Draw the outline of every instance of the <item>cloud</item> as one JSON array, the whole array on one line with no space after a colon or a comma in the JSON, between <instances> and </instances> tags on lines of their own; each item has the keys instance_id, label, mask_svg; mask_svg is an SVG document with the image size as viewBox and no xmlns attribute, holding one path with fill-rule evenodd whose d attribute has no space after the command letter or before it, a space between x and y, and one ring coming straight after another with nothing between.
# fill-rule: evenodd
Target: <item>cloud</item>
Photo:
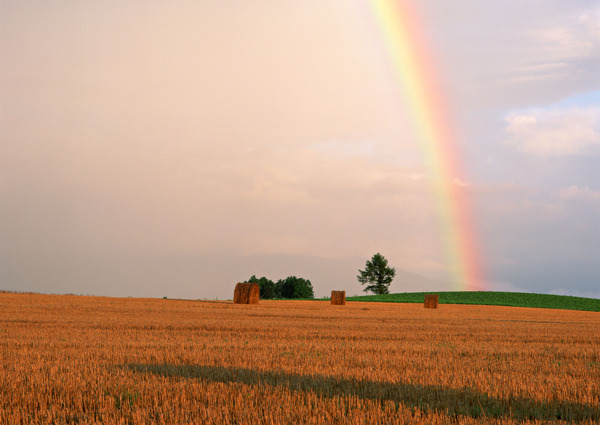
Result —
<instances>
[{"instance_id":1,"label":"cloud","mask_svg":"<svg viewBox=\"0 0 600 425\"><path fill-rule=\"evenodd\" d=\"M593 107L585 108L533 109L518 113L512 113L505 117L506 126L505 131L505 143L525 153L540 156L552 156L581 155L596 151L600 143L600 108Z\"/></svg>"},{"instance_id":2,"label":"cloud","mask_svg":"<svg viewBox=\"0 0 600 425\"><path fill-rule=\"evenodd\" d=\"M369 255L380 250L412 271L429 270L432 262L441 267L443 256L439 251L435 200L430 197L429 180L411 178L423 170L388 165L352 155L339 157L295 147L240 149L205 146L185 149L176 145L158 152L122 146L99 145L95 148L71 145L34 157L23 154L17 148L7 149L3 172L11 176L10 186L1 192L7 204L0 212L0 221L7 227L1 252L9 262L21 255L34 262L56 263L54 256L104 258L110 263L117 254L125 256L156 256L176 254L187 257L213 255L308 255L330 258Z\"/></svg>"},{"instance_id":3,"label":"cloud","mask_svg":"<svg viewBox=\"0 0 600 425\"><path fill-rule=\"evenodd\" d=\"M600 201L600 192L595 191L587 187L580 187L576 185L573 185L569 187L562 189L558 191L558 195L561 199L568 200L572 200L574 199L592 202L596 203Z\"/></svg>"},{"instance_id":4,"label":"cloud","mask_svg":"<svg viewBox=\"0 0 600 425\"><path fill-rule=\"evenodd\" d=\"M586 14L567 22L563 25L554 27L540 29L532 33L533 37L537 42L540 47L540 51L547 59L546 64L565 64L569 61L577 59L592 57L597 50L600 39L595 33L594 28L597 24L598 20L598 12L592 12L594 15Z\"/></svg>"},{"instance_id":5,"label":"cloud","mask_svg":"<svg viewBox=\"0 0 600 425\"><path fill-rule=\"evenodd\" d=\"M600 291L580 291L573 289L558 288L550 291L549 290L549 294L556 295L563 295L579 297L590 298L595 298L600 299Z\"/></svg>"},{"instance_id":6,"label":"cloud","mask_svg":"<svg viewBox=\"0 0 600 425\"><path fill-rule=\"evenodd\" d=\"M432 4L423 6L435 20L434 29L430 28L437 51L446 66L441 77L448 81L447 85L463 106L468 105L477 112L483 107L499 107L504 108L554 102L574 94L598 89L599 81L597 69L600 65L600 9L597 3L586 1L552 2L548 1L528 2L507 0L496 4L489 2L425 2Z\"/></svg>"},{"instance_id":7,"label":"cloud","mask_svg":"<svg viewBox=\"0 0 600 425\"><path fill-rule=\"evenodd\" d=\"M571 185L570 187L561 189L557 191L556 196L561 200L571 205L571 206L576 205L588 214L593 211L600 213L600 192L593 190L586 186L581 187L576 185Z\"/></svg>"},{"instance_id":8,"label":"cloud","mask_svg":"<svg viewBox=\"0 0 600 425\"><path fill-rule=\"evenodd\" d=\"M529 50L528 55L522 55L520 60L511 70L512 75L509 81L516 83L531 83L537 80L541 81L572 80L574 75L580 75L584 70L583 64L587 64L591 61L597 62L600 49L600 8L580 11L566 11L559 22L554 21L539 22L537 26L523 32L524 48Z\"/></svg>"},{"instance_id":9,"label":"cloud","mask_svg":"<svg viewBox=\"0 0 600 425\"><path fill-rule=\"evenodd\" d=\"M465 182L458 178L454 178L456 179L453 179L453 184L460 187L466 187L471 186L471 183Z\"/></svg>"},{"instance_id":10,"label":"cloud","mask_svg":"<svg viewBox=\"0 0 600 425\"><path fill-rule=\"evenodd\" d=\"M163 281L194 281L212 261L194 265L195 258L294 257L303 270L314 267L305 257L324 259L362 258L380 250L398 267L428 276L447 273L436 201L421 149L414 137L409 112L398 95L396 75L388 69L389 57L370 12L339 0L288 4L264 1L247 3L177 1L150 6L109 1L82 5L68 2L60 9L39 1L34 7L11 1L0 16L4 57L1 87L5 107L0 115L3 140L0 167L1 282L11 281L4 270L12 266L14 284L65 282L110 282L118 285L159 275ZM456 116L461 150L465 147L464 170L482 170L452 182L473 195L487 257L494 270L535 269L536 273L566 255L569 260L598 253L596 183L600 178L593 159L581 156L599 149L598 100L594 97L584 110L561 104L548 111L522 109L599 89L600 9L589 0L562 2L477 2L437 0L423 3L425 32L430 29L434 59L439 52L439 84L450 92L448 118ZM548 176L536 156L579 155L576 167ZM497 110L516 112L506 117L505 139L516 151L478 141L497 140L504 129ZM489 279L528 287L530 280L505 273ZM216 273L205 282L229 282L240 277ZM254 260L232 268L244 273L256 273ZM542 255L549 255L542 268L530 263ZM486 164L477 155L494 159ZM545 290L562 284L546 283Z\"/></svg>"},{"instance_id":11,"label":"cloud","mask_svg":"<svg viewBox=\"0 0 600 425\"><path fill-rule=\"evenodd\" d=\"M583 13L579 18L579 22L582 24L590 38L595 42L597 46L600 42L600 7L595 10L592 10L587 13Z\"/></svg>"},{"instance_id":12,"label":"cloud","mask_svg":"<svg viewBox=\"0 0 600 425\"><path fill-rule=\"evenodd\" d=\"M332 157L365 157L374 155L375 143L370 142L368 143L346 143L335 140L327 142L311 144L308 148L308 150L324 155Z\"/></svg>"}]
</instances>

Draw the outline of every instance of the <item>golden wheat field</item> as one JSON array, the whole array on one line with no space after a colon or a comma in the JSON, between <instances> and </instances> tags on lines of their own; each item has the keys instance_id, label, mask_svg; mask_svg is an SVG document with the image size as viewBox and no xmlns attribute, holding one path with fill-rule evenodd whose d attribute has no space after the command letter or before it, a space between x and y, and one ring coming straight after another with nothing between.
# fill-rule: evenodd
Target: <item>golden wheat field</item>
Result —
<instances>
[{"instance_id":1,"label":"golden wheat field","mask_svg":"<svg viewBox=\"0 0 600 425\"><path fill-rule=\"evenodd\" d=\"M299 423L322 424L389 424L600 423L600 313L518 308L444 305L433 311L421 305L347 302L346 306L333 306L327 301L262 301L257 305L235 305L231 302L217 302L0 293L0 424L49 423L172 424L276 424Z\"/></svg>"}]
</instances>

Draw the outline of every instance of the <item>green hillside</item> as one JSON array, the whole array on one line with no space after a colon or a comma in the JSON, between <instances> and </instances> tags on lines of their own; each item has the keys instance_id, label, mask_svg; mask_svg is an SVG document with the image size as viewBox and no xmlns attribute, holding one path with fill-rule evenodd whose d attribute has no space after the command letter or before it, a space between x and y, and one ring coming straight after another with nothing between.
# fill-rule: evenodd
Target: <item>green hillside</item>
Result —
<instances>
[{"instance_id":1,"label":"green hillside","mask_svg":"<svg viewBox=\"0 0 600 425\"><path fill-rule=\"evenodd\" d=\"M439 304L457 304L490 305L524 307L546 308L589 311L600 311L600 299L555 295L527 293L505 292L489 292L485 291L477 292L467 292L456 291L452 292L429 292L401 293L381 295L371 295L347 297L348 301L388 302L405 303L423 303L425 294L430 293L439 294Z\"/></svg>"}]
</instances>

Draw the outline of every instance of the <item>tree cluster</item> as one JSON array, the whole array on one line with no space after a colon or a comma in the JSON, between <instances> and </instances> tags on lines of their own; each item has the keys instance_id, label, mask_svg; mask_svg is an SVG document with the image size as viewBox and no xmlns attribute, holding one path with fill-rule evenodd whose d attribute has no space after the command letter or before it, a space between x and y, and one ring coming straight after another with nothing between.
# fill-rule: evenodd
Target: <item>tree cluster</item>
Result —
<instances>
[{"instance_id":1,"label":"tree cluster","mask_svg":"<svg viewBox=\"0 0 600 425\"><path fill-rule=\"evenodd\" d=\"M290 276L284 279L281 279L275 282L265 277L258 278L254 275L245 282L250 283L258 283L260 290L260 298L263 299L297 299L299 298L310 299L314 298L314 292L310 280L294 276Z\"/></svg>"}]
</instances>

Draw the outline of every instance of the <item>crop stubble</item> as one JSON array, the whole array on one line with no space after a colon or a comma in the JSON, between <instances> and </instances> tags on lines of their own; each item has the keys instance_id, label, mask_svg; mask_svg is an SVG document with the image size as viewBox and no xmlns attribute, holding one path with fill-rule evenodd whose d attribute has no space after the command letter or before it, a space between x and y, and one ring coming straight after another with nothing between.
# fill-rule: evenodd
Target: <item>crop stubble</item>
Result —
<instances>
[{"instance_id":1,"label":"crop stubble","mask_svg":"<svg viewBox=\"0 0 600 425\"><path fill-rule=\"evenodd\" d=\"M230 302L64 296L0 293L0 423L346 423L468 423L547 423L560 420L592 424L600 421L600 313L505 307L443 305L437 310L424 309L422 305L348 302L344 309L332 308L327 301L263 301L258 305L235 305Z\"/></svg>"}]
</instances>

